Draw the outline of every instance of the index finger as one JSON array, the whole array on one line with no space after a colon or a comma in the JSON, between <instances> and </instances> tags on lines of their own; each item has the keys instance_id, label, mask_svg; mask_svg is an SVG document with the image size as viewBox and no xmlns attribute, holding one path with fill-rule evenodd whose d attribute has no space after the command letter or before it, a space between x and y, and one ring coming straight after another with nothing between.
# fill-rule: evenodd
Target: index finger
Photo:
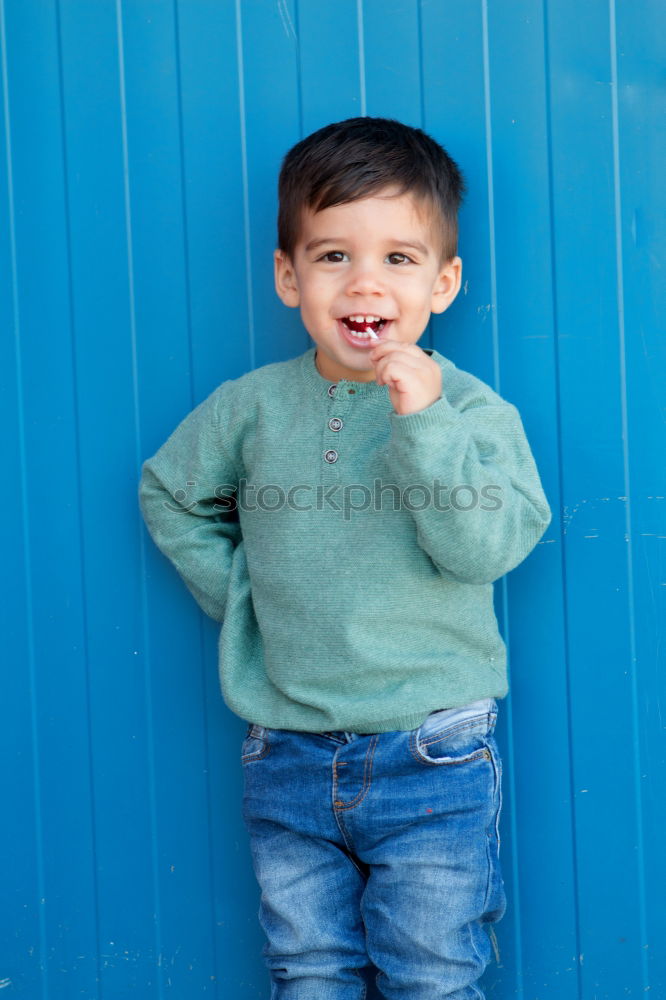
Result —
<instances>
[{"instance_id":1,"label":"index finger","mask_svg":"<svg viewBox=\"0 0 666 1000\"><path fill-rule=\"evenodd\" d=\"M369 353L370 360L374 362L379 361L388 354L398 350L407 353L411 356L416 357L422 355L426 357L425 353L418 345L395 340L388 339L378 342Z\"/></svg>"}]
</instances>

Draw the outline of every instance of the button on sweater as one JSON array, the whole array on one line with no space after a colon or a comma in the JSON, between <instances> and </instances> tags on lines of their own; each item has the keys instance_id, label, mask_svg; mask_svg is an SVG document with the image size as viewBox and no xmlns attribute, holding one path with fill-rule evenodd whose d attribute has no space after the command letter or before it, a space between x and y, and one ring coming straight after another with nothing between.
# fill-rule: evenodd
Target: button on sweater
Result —
<instances>
[{"instance_id":1,"label":"button on sweater","mask_svg":"<svg viewBox=\"0 0 666 1000\"><path fill-rule=\"evenodd\" d=\"M156 545L170 559L203 610L222 625L219 644L220 683L226 704L240 717L263 726L316 732L338 730L366 733L416 728L431 711L507 694L506 652L493 608L493 582L523 561L547 529L551 514L517 409L481 381L435 351L427 351L442 368L443 395L426 409L405 416L394 413L386 386L342 380L335 385L318 374L313 347L295 360L268 365L221 385L183 420L159 451L143 465L139 494L143 516Z\"/></svg>"}]
</instances>

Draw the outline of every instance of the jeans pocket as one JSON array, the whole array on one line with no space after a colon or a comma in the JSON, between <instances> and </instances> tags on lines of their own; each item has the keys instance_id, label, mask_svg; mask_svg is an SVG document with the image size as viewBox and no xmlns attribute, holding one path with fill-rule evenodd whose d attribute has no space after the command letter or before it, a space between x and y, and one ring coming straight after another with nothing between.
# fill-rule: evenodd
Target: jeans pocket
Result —
<instances>
[{"instance_id":1,"label":"jeans pocket","mask_svg":"<svg viewBox=\"0 0 666 1000\"><path fill-rule=\"evenodd\" d=\"M413 731L411 739L411 751L422 763L434 765L455 765L482 758L490 760L492 756L487 742L494 730L497 717L497 706L493 698L478 704L484 710L478 711L469 706L456 710L442 710L431 713L419 728Z\"/></svg>"},{"instance_id":2,"label":"jeans pocket","mask_svg":"<svg viewBox=\"0 0 666 1000\"><path fill-rule=\"evenodd\" d=\"M266 756L271 748L268 739L268 731L265 727L254 724L249 724L246 734L242 744L241 757L241 761L243 764L258 760Z\"/></svg>"}]
</instances>

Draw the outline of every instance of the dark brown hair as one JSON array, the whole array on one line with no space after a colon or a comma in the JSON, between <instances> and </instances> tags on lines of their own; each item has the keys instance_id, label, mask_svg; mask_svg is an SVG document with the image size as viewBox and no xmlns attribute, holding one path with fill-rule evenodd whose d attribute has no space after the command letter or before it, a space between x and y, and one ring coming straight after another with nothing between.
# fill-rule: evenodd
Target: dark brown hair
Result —
<instances>
[{"instance_id":1,"label":"dark brown hair","mask_svg":"<svg viewBox=\"0 0 666 1000\"><path fill-rule=\"evenodd\" d=\"M458 233L457 212L465 190L464 179L457 165L439 143L421 130L391 119L360 117L325 126L294 145L284 158L279 177L278 247L291 258L298 240L302 209L308 208L315 212L377 194L384 189L394 187L397 194L411 193L437 214L442 237L442 260L449 260L456 255Z\"/></svg>"}]
</instances>

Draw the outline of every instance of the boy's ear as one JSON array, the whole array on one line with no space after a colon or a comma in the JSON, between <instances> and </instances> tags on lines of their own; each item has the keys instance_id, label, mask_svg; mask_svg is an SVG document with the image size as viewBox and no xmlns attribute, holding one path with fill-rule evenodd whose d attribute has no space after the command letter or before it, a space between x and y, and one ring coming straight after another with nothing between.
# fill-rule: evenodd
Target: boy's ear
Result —
<instances>
[{"instance_id":1,"label":"boy's ear","mask_svg":"<svg viewBox=\"0 0 666 1000\"><path fill-rule=\"evenodd\" d=\"M300 303L300 297L295 270L290 257L283 251L278 249L274 253L275 285L278 296L287 307L298 307Z\"/></svg>"},{"instance_id":2,"label":"boy's ear","mask_svg":"<svg viewBox=\"0 0 666 1000\"><path fill-rule=\"evenodd\" d=\"M461 287L462 259L456 255L442 266L433 290L432 296L431 313L442 313L449 307L457 295Z\"/></svg>"}]
</instances>

